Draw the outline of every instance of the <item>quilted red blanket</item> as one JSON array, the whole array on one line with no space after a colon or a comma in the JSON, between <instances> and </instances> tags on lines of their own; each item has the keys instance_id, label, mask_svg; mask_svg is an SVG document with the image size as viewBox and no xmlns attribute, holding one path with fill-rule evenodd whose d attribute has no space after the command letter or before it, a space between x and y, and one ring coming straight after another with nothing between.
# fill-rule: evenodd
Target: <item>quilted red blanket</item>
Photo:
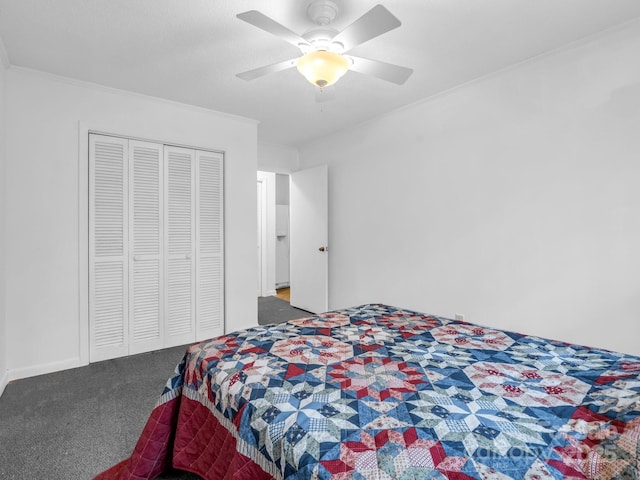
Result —
<instances>
[{"instance_id":1,"label":"quilted red blanket","mask_svg":"<svg viewBox=\"0 0 640 480\"><path fill-rule=\"evenodd\" d=\"M191 346L168 383L146 425L131 457L95 478L102 480L152 479L171 466L214 480L308 479L522 479L640 479L640 358L497 330L382 305L366 305L275 325L240 331Z\"/></svg>"}]
</instances>

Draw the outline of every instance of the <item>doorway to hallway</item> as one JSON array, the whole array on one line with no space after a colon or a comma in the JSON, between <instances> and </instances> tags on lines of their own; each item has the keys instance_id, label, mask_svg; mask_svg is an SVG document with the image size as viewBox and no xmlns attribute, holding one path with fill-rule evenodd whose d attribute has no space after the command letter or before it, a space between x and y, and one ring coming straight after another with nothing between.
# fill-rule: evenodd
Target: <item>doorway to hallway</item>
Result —
<instances>
[{"instance_id":1,"label":"doorway to hallway","mask_svg":"<svg viewBox=\"0 0 640 480\"><path fill-rule=\"evenodd\" d=\"M290 287L287 301L292 305L306 311L318 313L328 311L328 169L326 164L288 174L278 174L267 172L258 172L258 193L261 197L258 202L258 243L259 297L276 296L278 289Z\"/></svg>"}]
</instances>

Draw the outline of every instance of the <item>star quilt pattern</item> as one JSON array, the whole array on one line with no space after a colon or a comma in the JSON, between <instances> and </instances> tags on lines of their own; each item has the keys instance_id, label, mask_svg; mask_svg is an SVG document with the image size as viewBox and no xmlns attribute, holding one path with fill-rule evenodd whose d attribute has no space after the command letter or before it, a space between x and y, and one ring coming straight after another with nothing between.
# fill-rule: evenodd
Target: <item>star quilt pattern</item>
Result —
<instances>
[{"instance_id":1,"label":"star quilt pattern","mask_svg":"<svg viewBox=\"0 0 640 480\"><path fill-rule=\"evenodd\" d=\"M138 445L131 459L101 478L151 478L170 464L209 478L250 478L360 480L413 479L640 479L640 358L632 356L503 331L375 303L277 324L240 331L192 345L167 384L156 411L172 401L176 406L167 423L178 425L156 441L165 446L150 453L144 449L153 435ZM227 460L216 458L221 450L219 436L201 433L205 420L224 432ZM196 421L186 418L185 405L202 417ZM153 464L146 473L132 473L142 464ZM189 421L198 425L187 431Z\"/></svg>"}]
</instances>

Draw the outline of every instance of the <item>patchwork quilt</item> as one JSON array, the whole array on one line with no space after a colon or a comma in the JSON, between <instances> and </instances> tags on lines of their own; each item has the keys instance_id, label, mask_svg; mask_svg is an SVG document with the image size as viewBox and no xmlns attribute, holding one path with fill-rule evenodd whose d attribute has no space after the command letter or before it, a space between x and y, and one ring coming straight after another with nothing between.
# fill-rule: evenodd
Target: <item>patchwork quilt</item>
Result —
<instances>
[{"instance_id":1,"label":"patchwork quilt","mask_svg":"<svg viewBox=\"0 0 640 480\"><path fill-rule=\"evenodd\" d=\"M373 304L341 310L279 324L236 332L192 345L170 378L131 457L100 475L99 479L152 479L171 466L196 473L205 479L357 479L640 479L640 358L489 328L389 306Z\"/></svg>"}]
</instances>

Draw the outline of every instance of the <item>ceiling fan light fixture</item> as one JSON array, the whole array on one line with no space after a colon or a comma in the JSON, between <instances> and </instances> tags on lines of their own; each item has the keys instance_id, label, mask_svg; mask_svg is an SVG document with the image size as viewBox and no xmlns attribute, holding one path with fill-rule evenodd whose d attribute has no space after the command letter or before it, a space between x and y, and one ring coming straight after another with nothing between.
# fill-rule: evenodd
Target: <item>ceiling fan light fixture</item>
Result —
<instances>
[{"instance_id":1,"label":"ceiling fan light fixture","mask_svg":"<svg viewBox=\"0 0 640 480\"><path fill-rule=\"evenodd\" d=\"M350 66L349 60L345 57L339 54L333 52L322 50L306 53L297 60L297 69L310 83L321 88L331 85L338 81L348 70Z\"/></svg>"}]
</instances>

